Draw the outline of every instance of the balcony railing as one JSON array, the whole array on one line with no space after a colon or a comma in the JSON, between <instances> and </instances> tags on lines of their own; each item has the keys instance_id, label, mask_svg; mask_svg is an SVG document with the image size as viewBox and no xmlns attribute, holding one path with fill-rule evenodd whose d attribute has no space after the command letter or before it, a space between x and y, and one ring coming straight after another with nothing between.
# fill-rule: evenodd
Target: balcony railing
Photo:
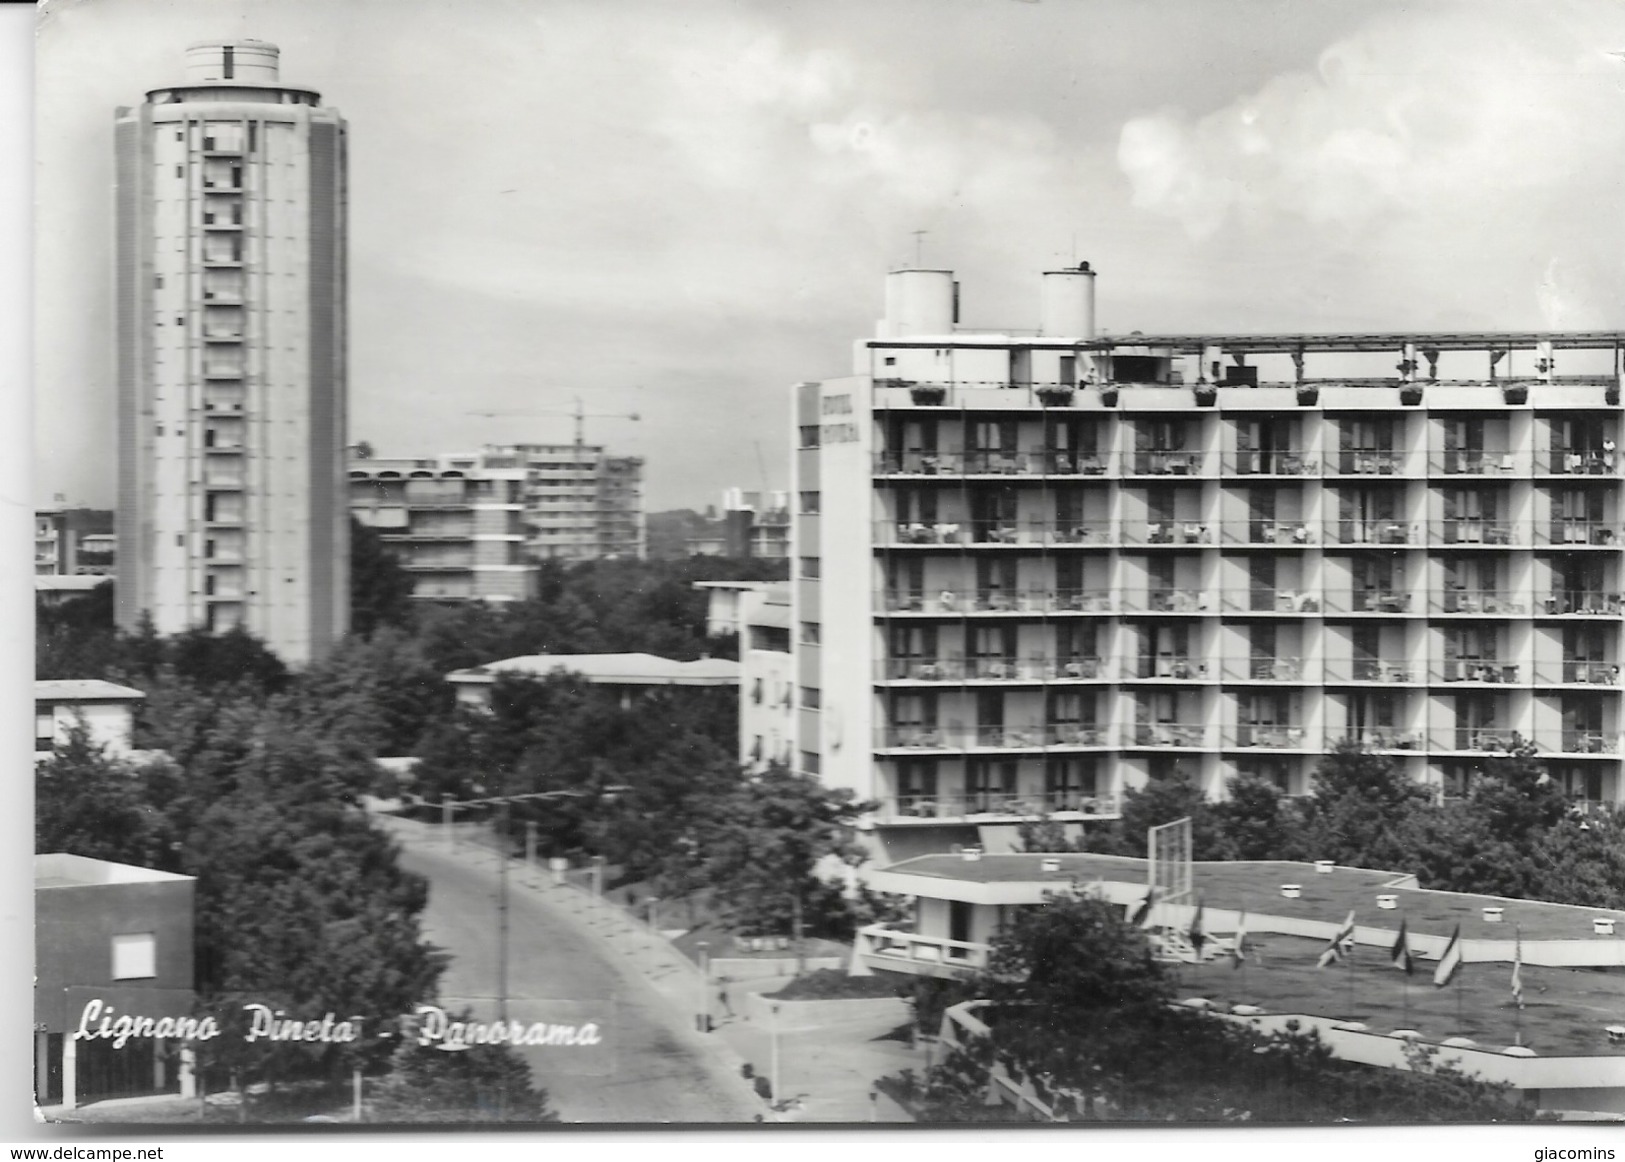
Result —
<instances>
[{"instance_id":1,"label":"balcony railing","mask_svg":"<svg viewBox=\"0 0 1625 1162\"><path fill-rule=\"evenodd\" d=\"M885 611L955 615L977 613L1016 613L1111 612L1114 607L1112 591L1101 589L1069 590L1036 589L1020 590L981 590L945 589L927 593L883 591L876 598Z\"/></svg>"},{"instance_id":2,"label":"balcony railing","mask_svg":"<svg viewBox=\"0 0 1625 1162\"><path fill-rule=\"evenodd\" d=\"M1496 684L1519 684L1521 675L1521 668L1519 664L1507 663L1491 658L1454 659L1435 664L1430 672L1432 681L1438 683L1470 682Z\"/></svg>"},{"instance_id":3,"label":"balcony railing","mask_svg":"<svg viewBox=\"0 0 1625 1162\"><path fill-rule=\"evenodd\" d=\"M1224 743L1225 748L1248 749L1302 749L1307 744L1303 727L1291 725L1240 724L1226 729Z\"/></svg>"},{"instance_id":4,"label":"balcony railing","mask_svg":"<svg viewBox=\"0 0 1625 1162\"><path fill-rule=\"evenodd\" d=\"M1223 590L1221 594L1221 604L1224 609L1234 611L1297 613L1318 613L1322 603L1317 595L1299 590L1252 588L1248 589L1232 588Z\"/></svg>"},{"instance_id":5,"label":"balcony railing","mask_svg":"<svg viewBox=\"0 0 1625 1162\"><path fill-rule=\"evenodd\" d=\"M1400 475L1404 470L1406 458L1404 454L1387 451L1363 450L1345 450L1328 454L1325 461L1325 471L1326 475L1381 476Z\"/></svg>"},{"instance_id":6,"label":"balcony railing","mask_svg":"<svg viewBox=\"0 0 1625 1162\"><path fill-rule=\"evenodd\" d=\"M1534 472L1541 475L1580 475L1617 477L1620 472L1621 460L1614 454L1589 451L1554 451L1546 453L1536 453L1534 460Z\"/></svg>"},{"instance_id":7,"label":"balcony railing","mask_svg":"<svg viewBox=\"0 0 1625 1162\"><path fill-rule=\"evenodd\" d=\"M1390 590L1369 589L1350 592L1327 591L1324 595L1326 610L1335 613L1370 613L1385 614L1408 613L1412 608L1412 594Z\"/></svg>"},{"instance_id":8,"label":"balcony railing","mask_svg":"<svg viewBox=\"0 0 1625 1162\"><path fill-rule=\"evenodd\" d=\"M1207 591L1184 588L1153 588L1142 593L1123 593L1119 599L1123 610L1131 612L1176 613L1193 613L1205 611L1211 607Z\"/></svg>"},{"instance_id":9,"label":"balcony railing","mask_svg":"<svg viewBox=\"0 0 1625 1162\"><path fill-rule=\"evenodd\" d=\"M1228 543L1289 546L1307 546L1316 542L1314 526L1303 521L1249 520L1225 522L1223 526L1223 540Z\"/></svg>"},{"instance_id":10,"label":"balcony railing","mask_svg":"<svg viewBox=\"0 0 1625 1162\"><path fill-rule=\"evenodd\" d=\"M1298 657L1264 657L1254 656L1245 658L1226 658L1223 664L1223 672L1226 680L1254 682L1303 682L1305 670L1303 659Z\"/></svg>"},{"instance_id":11,"label":"balcony railing","mask_svg":"<svg viewBox=\"0 0 1625 1162\"><path fill-rule=\"evenodd\" d=\"M895 749L937 751L960 751L974 749L1104 748L1110 745L1107 731L1102 727L1083 725L1047 725L1013 726L986 725L982 726L890 726L877 729L877 746L882 749Z\"/></svg>"},{"instance_id":12,"label":"balcony railing","mask_svg":"<svg viewBox=\"0 0 1625 1162\"><path fill-rule=\"evenodd\" d=\"M1223 463L1224 475L1250 476L1254 475L1299 477L1319 474L1319 463L1298 451L1260 451L1248 450L1225 455Z\"/></svg>"},{"instance_id":13,"label":"balcony railing","mask_svg":"<svg viewBox=\"0 0 1625 1162\"><path fill-rule=\"evenodd\" d=\"M1143 450L1125 456L1124 476L1200 476L1206 474L1206 453L1199 451L1183 451Z\"/></svg>"},{"instance_id":14,"label":"balcony railing","mask_svg":"<svg viewBox=\"0 0 1625 1162\"><path fill-rule=\"evenodd\" d=\"M1185 723L1137 723L1133 733L1133 745L1137 747L1171 747L1203 749L1210 745L1211 728L1205 725Z\"/></svg>"},{"instance_id":15,"label":"balcony railing","mask_svg":"<svg viewBox=\"0 0 1625 1162\"><path fill-rule=\"evenodd\" d=\"M1397 520L1337 520L1327 521L1325 536L1329 544L1346 546L1355 545L1418 545L1424 542L1420 523Z\"/></svg>"},{"instance_id":16,"label":"balcony railing","mask_svg":"<svg viewBox=\"0 0 1625 1162\"><path fill-rule=\"evenodd\" d=\"M1191 545L1210 544L1213 540L1211 526L1205 522L1195 521L1144 521L1124 520L1121 526L1121 536L1124 543L1134 545Z\"/></svg>"},{"instance_id":17,"label":"balcony railing","mask_svg":"<svg viewBox=\"0 0 1625 1162\"><path fill-rule=\"evenodd\" d=\"M1573 519L1557 519L1549 521L1537 521L1534 528L1535 544L1565 546L1593 545L1616 546L1621 542L1619 526L1605 522Z\"/></svg>"},{"instance_id":18,"label":"balcony railing","mask_svg":"<svg viewBox=\"0 0 1625 1162\"><path fill-rule=\"evenodd\" d=\"M1365 682L1389 684L1415 683L1420 675L1418 669L1402 659L1362 659L1327 659L1324 664L1325 679L1329 682Z\"/></svg>"},{"instance_id":19,"label":"balcony railing","mask_svg":"<svg viewBox=\"0 0 1625 1162\"><path fill-rule=\"evenodd\" d=\"M1523 741L1516 731L1501 727L1458 727L1452 732L1442 735L1443 747L1436 744L1435 749L1452 749L1458 751L1489 752L1499 752L1511 750Z\"/></svg>"},{"instance_id":20,"label":"balcony railing","mask_svg":"<svg viewBox=\"0 0 1625 1162\"><path fill-rule=\"evenodd\" d=\"M1620 749L1618 734L1595 731L1576 731L1566 730L1561 732L1560 748L1563 753L1576 754L1618 754Z\"/></svg>"},{"instance_id":21,"label":"balcony railing","mask_svg":"<svg viewBox=\"0 0 1625 1162\"><path fill-rule=\"evenodd\" d=\"M1011 520L1007 521L950 521L935 523L885 521L877 522L875 528L876 543L884 547L917 545L926 546L1008 546L1110 545L1112 541L1112 521L1083 521L1061 522Z\"/></svg>"},{"instance_id":22,"label":"balcony railing","mask_svg":"<svg viewBox=\"0 0 1625 1162\"><path fill-rule=\"evenodd\" d=\"M1028 818L1067 813L1095 816L1112 816L1120 813L1120 803L1115 797L1086 794L1080 792L1029 794L990 791L961 795L936 795L919 793L880 800L880 818L887 820L952 820L989 815Z\"/></svg>"},{"instance_id":23,"label":"balcony railing","mask_svg":"<svg viewBox=\"0 0 1625 1162\"><path fill-rule=\"evenodd\" d=\"M1164 654L1155 656L1143 655L1136 659L1135 677L1142 680L1157 680L1161 679L1198 681L1207 679L1208 670L1206 663L1192 658Z\"/></svg>"},{"instance_id":24,"label":"balcony railing","mask_svg":"<svg viewBox=\"0 0 1625 1162\"><path fill-rule=\"evenodd\" d=\"M1476 615L1512 614L1523 615L1528 613L1527 603L1499 590L1448 588L1430 592L1430 610L1436 613Z\"/></svg>"},{"instance_id":25,"label":"balcony railing","mask_svg":"<svg viewBox=\"0 0 1625 1162\"><path fill-rule=\"evenodd\" d=\"M1421 750L1425 745L1424 731L1387 727L1375 727L1361 730L1357 729L1340 732L1328 732L1325 742L1328 751L1344 740L1353 742L1366 749L1377 751L1404 751Z\"/></svg>"},{"instance_id":26,"label":"balcony railing","mask_svg":"<svg viewBox=\"0 0 1625 1162\"><path fill-rule=\"evenodd\" d=\"M986 968L990 951L990 945L950 940L942 937L922 936L875 925L857 931L854 952L864 962L872 966L925 975L968 973Z\"/></svg>"},{"instance_id":27,"label":"balcony railing","mask_svg":"<svg viewBox=\"0 0 1625 1162\"><path fill-rule=\"evenodd\" d=\"M1026 658L996 658L936 657L890 658L876 664L877 678L884 681L907 681L955 683L969 681L1009 681L1016 682L1080 680L1098 680L1110 678L1109 668L1099 657L1034 655Z\"/></svg>"},{"instance_id":28,"label":"balcony railing","mask_svg":"<svg viewBox=\"0 0 1625 1162\"><path fill-rule=\"evenodd\" d=\"M946 476L955 477L971 475L1085 476L1106 476L1115 463L1114 454L1060 450L1012 452L984 450L926 451L894 450L876 453L874 464L875 474L886 476Z\"/></svg>"},{"instance_id":29,"label":"balcony railing","mask_svg":"<svg viewBox=\"0 0 1625 1162\"><path fill-rule=\"evenodd\" d=\"M1564 660L1557 668L1544 665L1536 665L1536 680L1538 684L1553 684L1617 686L1621 684L1621 667L1617 664L1587 660Z\"/></svg>"},{"instance_id":30,"label":"balcony railing","mask_svg":"<svg viewBox=\"0 0 1625 1162\"><path fill-rule=\"evenodd\" d=\"M1537 599L1536 612L1548 615L1619 616L1625 612L1625 594L1582 591L1559 591L1545 594Z\"/></svg>"},{"instance_id":31,"label":"balcony railing","mask_svg":"<svg viewBox=\"0 0 1625 1162\"><path fill-rule=\"evenodd\" d=\"M1500 450L1464 450L1444 451L1434 450L1430 455L1430 474L1450 476L1459 475L1497 476L1508 477L1527 474L1529 461L1527 454Z\"/></svg>"},{"instance_id":32,"label":"balcony railing","mask_svg":"<svg viewBox=\"0 0 1625 1162\"><path fill-rule=\"evenodd\" d=\"M1429 540L1436 544L1453 544L1516 545L1523 543L1522 530L1512 523L1490 519L1472 519L1452 518L1429 522Z\"/></svg>"}]
</instances>

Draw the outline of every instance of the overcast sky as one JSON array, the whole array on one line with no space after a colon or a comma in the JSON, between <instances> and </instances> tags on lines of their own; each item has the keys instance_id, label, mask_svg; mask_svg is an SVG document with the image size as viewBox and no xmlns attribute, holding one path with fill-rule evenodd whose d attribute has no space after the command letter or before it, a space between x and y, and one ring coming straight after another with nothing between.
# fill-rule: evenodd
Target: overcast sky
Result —
<instances>
[{"instance_id":1,"label":"overcast sky","mask_svg":"<svg viewBox=\"0 0 1625 1162\"><path fill-rule=\"evenodd\" d=\"M182 76L186 43L226 35L279 43L284 80L317 88L350 122L350 432L386 455L427 455L496 440L569 440L568 416L486 420L476 410L568 410L579 393L593 412L642 414L642 421L588 420L588 440L645 456L648 509L714 504L726 485L786 487L789 384L848 373L852 340L873 333L886 269L912 262L919 229L924 263L959 271L967 326L1036 326L1039 271L1081 258L1099 270L1100 325L1111 330L1625 327L1625 57L1625 6L1612 2L1545 3L1222 0L457 0L83 0L49 5L38 37L38 498L110 505L114 478L111 276L112 110Z\"/></svg>"}]
</instances>

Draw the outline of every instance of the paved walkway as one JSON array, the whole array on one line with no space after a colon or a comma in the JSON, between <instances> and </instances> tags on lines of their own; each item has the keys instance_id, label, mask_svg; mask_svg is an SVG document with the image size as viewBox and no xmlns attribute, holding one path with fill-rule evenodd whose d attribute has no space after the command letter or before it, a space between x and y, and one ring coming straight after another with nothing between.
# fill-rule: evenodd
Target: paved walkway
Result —
<instances>
[{"instance_id":1,"label":"paved walkway","mask_svg":"<svg viewBox=\"0 0 1625 1162\"><path fill-rule=\"evenodd\" d=\"M745 993L777 990L788 981L781 975L732 979L728 984L729 1003L736 1017L727 1018L714 981L708 985L696 965L638 916L619 905L595 896L589 887L573 882L561 884L552 872L514 862L509 879L511 889L534 894L561 921L586 934L636 972L697 1030L704 1007L709 1004L715 1027L711 1035L694 1034L740 1078L747 1063L762 1077L772 1074L772 1031L746 1016ZM899 1106L873 1088L875 1079L907 1069L923 1072L924 1054L910 1050L906 1042L878 1039L896 1027L898 1021L869 1019L834 1023L812 1030L784 1030L779 1037L780 1086L785 1097L802 1099L784 1110L762 1102L764 1120L835 1122L905 1122L911 1120ZM461 860L494 864L499 857L464 831L454 852Z\"/></svg>"}]
</instances>

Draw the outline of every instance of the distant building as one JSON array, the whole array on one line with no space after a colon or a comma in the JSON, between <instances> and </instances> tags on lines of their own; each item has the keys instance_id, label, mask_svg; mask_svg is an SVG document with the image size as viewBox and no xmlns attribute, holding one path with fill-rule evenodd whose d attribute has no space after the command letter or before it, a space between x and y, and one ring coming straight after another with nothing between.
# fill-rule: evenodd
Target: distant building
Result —
<instances>
[{"instance_id":1,"label":"distant building","mask_svg":"<svg viewBox=\"0 0 1625 1162\"><path fill-rule=\"evenodd\" d=\"M37 604L46 607L54 607L73 599L86 596L102 584L112 582L110 577L97 575L37 575L34 579Z\"/></svg>"},{"instance_id":2,"label":"distant building","mask_svg":"<svg viewBox=\"0 0 1625 1162\"><path fill-rule=\"evenodd\" d=\"M82 1028L97 1031L102 1015L114 1022L122 1018L182 1019L194 1016L194 878L64 853L35 855L35 950L34 1016L36 1101L70 1110L86 1100L167 1093L188 1097L196 1095L192 1053L179 1039L137 1035L120 1046L110 1037L74 1035Z\"/></svg>"},{"instance_id":3,"label":"distant building","mask_svg":"<svg viewBox=\"0 0 1625 1162\"><path fill-rule=\"evenodd\" d=\"M525 472L506 457L488 453L446 454L433 459L351 459L349 473L349 509L358 522L373 528L413 578L415 599L439 601L512 602L535 596L537 568L525 555L524 498Z\"/></svg>"},{"instance_id":4,"label":"distant building","mask_svg":"<svg viewBox=\"0 0 1625 1162\"><path fill-rule=\"evenodd\" d=\"M147 697L142 691L101 680L41 680L34 683L36 760L48 757L63 742L76 722L83 720L92 742L103 747L110 756L120 757L132 754L133 717L136 705Z\"/></svg>"},{"instance_id":5,"label":"distant building","mask_svg":"<svg viewBox=\"0 0 1625 1162\"><path fill-rule=\"evenodd\" d=\"M610 456L603 446L575 444L518 444L487 446L483 454L488 467L504 462L524 472L525 549L532 558L565 560L640 559L645 555L645 533L642 496L642 458Z\"/></svg>"},{"instance_id":6,"label":"distant building","mask_svg":"<svg viewBox=\"0 0 1625 1162\"><path fill-rule=\"evenodd\" d=\"M446 679L455 687L457 704L488 709L491 688L500 674L543 678L555 674L578 674L591 684L618 688L627 699L635 691L668 686L737 686L741 669L735 661L708 658L683 662L643 653L583 655L533 655L517 657L452 672Z\"/></svg>"},{"instance_id":7,"label":"distant building","mask_svg":"<svg viewBox=\"0 0 1625 1162\"><path fill-rule=\"evenodd\" d=\"M797 688L791 646L790 591L786 582L696 582L694 587L710 595L707 630L711 636L737 635L739 658L739 763L748 770L759 771L775 761L793 769L797 764L794 749L796 716L802 708L816 710L816 691Z\"/></svg>"},{"instance_id":8,"label":"distant building","mask_svg":"<svg viewBox=\"0 0 1625 1162\"><path fill-rule=\"evenodd\" d=\"M116 539L113 533L113 513L109 510L55 506L35 510L35 576L70 575L102 576L114 572Z\"/></svg>"},{"instance_id":9,"label":"distant building","mask_svg":"<svg viewBox=\"0 0 1625 1162\"><path fill-rule=\"evenodd\" d=\"M723 507L724 555L736 559L750 558L781 560L790 557L790 514L787 491L755 492L733 488L725 491Z\"/></svg>"},{"instance_id":10,"label":"distant building","mask_svg":"<svg viewBox=\"0 0 1625 1162\"><path fill-rule=\"evenodd\" d=\"M237 38L196 44L186 49L186 80L149 91L143 104L118 109L116 120L116 376L118 407L118 622L131 631L148 615L159 633L245 628L294 665L323 656L349 627L348 523L344 493L346 393L346 145L344 120L311 90L280 81L276 45Z\"/></svg>"}]
</instances>

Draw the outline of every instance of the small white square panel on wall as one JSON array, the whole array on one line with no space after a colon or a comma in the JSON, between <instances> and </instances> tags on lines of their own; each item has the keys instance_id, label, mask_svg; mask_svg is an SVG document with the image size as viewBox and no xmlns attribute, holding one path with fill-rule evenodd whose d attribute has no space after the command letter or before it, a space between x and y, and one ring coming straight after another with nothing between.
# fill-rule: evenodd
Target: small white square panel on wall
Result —
<instances>
[{"instance_id":1,"label":"small white square panel on wall","mask_svg":"<svg viewBox=\"0 0 1625 1162\"><path fill-rule=\"evenodd\" d=\"M156 942L154 933L118 934L112 937L112 979L117 980L151 978L156 977Z\"/></svg>"}]
</instances>

